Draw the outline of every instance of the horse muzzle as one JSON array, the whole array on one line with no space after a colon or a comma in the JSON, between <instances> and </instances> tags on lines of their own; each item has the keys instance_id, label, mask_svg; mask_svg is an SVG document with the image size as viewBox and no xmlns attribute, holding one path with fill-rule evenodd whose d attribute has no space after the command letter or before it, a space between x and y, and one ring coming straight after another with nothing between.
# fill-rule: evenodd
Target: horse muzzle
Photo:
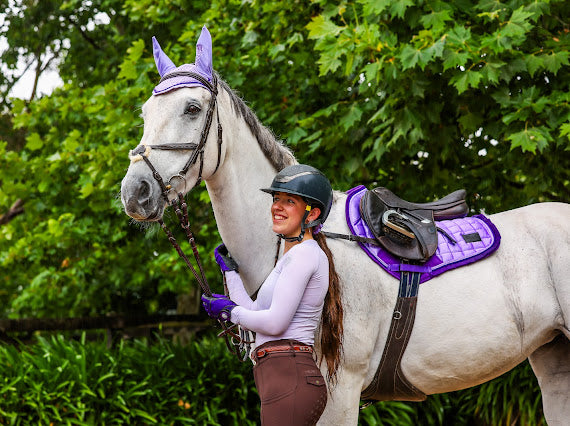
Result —
<instances>
[{"instance_id":1,"label":"horse muzzle","mask_svg":"<svg viewBox=\"0 0 570 426\"><path fill-rule=\"evenodd\" d=\"M149 178L144 176L131 175L127 174L123 180L121 186L121 200L127 215L138 221L156 221L162 218L164 211L165 205L160 187L152 177Z\"/></svg>"}]
</instances>

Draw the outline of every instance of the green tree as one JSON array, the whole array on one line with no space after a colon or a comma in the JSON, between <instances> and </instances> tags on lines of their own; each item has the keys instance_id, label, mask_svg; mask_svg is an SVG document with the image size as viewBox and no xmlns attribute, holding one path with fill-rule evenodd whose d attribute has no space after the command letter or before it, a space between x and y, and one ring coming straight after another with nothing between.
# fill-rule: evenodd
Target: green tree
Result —
<instances>
[{"instance_id":1,"label":"green tree","mask_svg":"<svg viewBox=\"0 0 570 426\"><path fill-rule=\"evenodd\" d=\"M342 77L346 79L333 102L299 122L304 134L299 145L319 134L314 149L331 153L321 161L342 167L347 183L378 181L414 199L442 193L458 186L465 186L472 195L481 194L481 199L473 198L475 207L496 211L545 200L569 201L569 133L570 127L568 50L570 42L567 19L570 9L568 2L492 1L390 1L361 0L354 2L320 2L324 9L307 26L309 39L313 39L321 78ZM345 161L347 151L353 151L353 160Z\"/></svg>"},{"instance_id":2,"label":"green tree","mask_svg":"<svg viewBox=\"0 0 570 426\"><path fill-rule=\"evenodd\" d=\"M172 308L174 295L194 285L164 238L154 227L147 230L129 224L116 197L130 150L142 136L138 109L157 81L150 45L150 35L156 35L176 64L192 61L195 40L202 24L209 26L214 39L214 67L231 86L243 95L262 120L293 147L299 159L322 168L340 190L359 184L387 186L409 199L423 201L460 187L467 188L473 209L492 212L539 201L568 199L568 112L568 2L407 2L375 1L337 2L327 1L267 2L227 0L210 2L168 1L51 2L49 14L41 15L39 2L20 2L31 10L29 25L44 16L44 26L54 25L71 40L58 63L65 86L46 97L29 102L15 101L9 116L24 145L22 149L2 143L0 210L6 211L17 198L25 201L25 214L1 228L0 259L5 286L1 295L6 312L12 315L66 315L142 309L149 311ZM206 264L211 265L210 251L218 240L211 211L197 208L192 214ZM15 53L28 15L24 12L9 41ZM208 197L203 188L190 194L190 204L207 203ZM110 18L108 24L87 25L103 13ZM78 30L68 19L54 19L59 13L84 23ZM216 267L208 267L211 278L217 284Z\"/></svg>"},{"instance_id":3,"label":"green tree","mask_svg":"<svg viewBox=\"0 0 570 426\"><path fill-rule=\"evenodd\" d=\"M13 100L10 118L14 133L21 134L22 148L0 141L0 211L5 212L16 199L24 199L24 214L0 228L0 261L3 286L0 292L4 316L63 316L125 312L155 312L176 308L176 295L192 289L191 277L156 231L130 225L117 197L121 178L128 163L127 154L142 135L138 108L149 94L156 77L152 56L138 37L138 22L129 18L130 9L122 9L123 1L84 2L89 8L82 19L91 23L97 14L104 12L112 19L101 30L69 27L69 32L79 31L59 63L65 85L49 96L30 101ZM83 2L50 2L50 10L42 13L44 2L23 2L18 24L12 30L27 28L39 17L47 23L62 22L59 14L76 16ZM206 237L216 230L211 212L205 210L203 214L194 215L195 230ZM18 51L19 38L8 33L13 51ZM195 193L196 202L204 203L205 191ZM204 243L203 256L207 257L214 240L209 245ZM149 26L151 33L164 25L159 22ZM218 278L214 268L209 268L212 280ZM43 34L38 33L35 42L41 45ZM179 9L171 8L172 16L178 16ZM86 39L97 40L98 49ZM187 13L197 10L189 7Z\"/></svg>"}]
</instances>

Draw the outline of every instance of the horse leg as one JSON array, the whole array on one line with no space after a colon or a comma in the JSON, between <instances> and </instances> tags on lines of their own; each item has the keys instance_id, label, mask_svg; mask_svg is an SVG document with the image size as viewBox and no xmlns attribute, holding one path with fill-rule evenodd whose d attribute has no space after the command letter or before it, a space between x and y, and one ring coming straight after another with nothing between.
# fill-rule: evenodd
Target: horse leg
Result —
<instances>
[{"instance_id":1,"label":"horse leg","mask_svg":"<svg viewBox=\"0 0 570 426\"><path fill-rule=\"evenodd\" d=\"M530 355L529 360L533 370L538 380L542 395L543 408L546 420L549 426L568 425L568 419L570 419L570 341L565 335L561 334L554 339L554 340L538 349Z\"/></svg>"},{"instance_id":2,"label":"horse leg","mask_svg":"<svg viewBox=\"0 0 570 426\"><path fill-rule=\"evenodd\" d=\"M329 392L327 404L323 413L317 425L324 426L334 425L337 426L354 426L358 424L359 409L360 401L360 395L363 383L363 379L362 372L350 372L345 368L341 374L337 383L332 388L332 392Z\"/></svg>"}]
</instances>

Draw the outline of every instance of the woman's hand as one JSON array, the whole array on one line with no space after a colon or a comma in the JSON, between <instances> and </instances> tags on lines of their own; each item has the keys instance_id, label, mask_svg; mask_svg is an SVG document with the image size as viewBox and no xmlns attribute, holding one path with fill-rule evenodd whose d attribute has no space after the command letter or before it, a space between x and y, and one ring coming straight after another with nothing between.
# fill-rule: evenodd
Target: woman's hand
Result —
<instances>
[{"instance_id":1,"label":"woman's hand","mask_svg":"<svg viewBox=\"0 0 570 426\"><path fill-rule=\"evenodd\" d=\"M236 261L232 258L227 249L223 243L216 247L214 252L216 261L220 267L223 272L230 271L234 271L238 272L238 265Z\"/></svg>"},{"instance_id":2,"label":"woman's hand","mask_svg":"<svg viewBox=\"0 0 570 426\"><path fill-rule=\"evenodd\" d=\"M234 302L230 300L228 296L220 294L212 294L211 296L207 296L204 294L201 296L202 304L207 313L211 318L226 321L230 321L232 309L237 306Z\"/></svg>"}]
</instances>

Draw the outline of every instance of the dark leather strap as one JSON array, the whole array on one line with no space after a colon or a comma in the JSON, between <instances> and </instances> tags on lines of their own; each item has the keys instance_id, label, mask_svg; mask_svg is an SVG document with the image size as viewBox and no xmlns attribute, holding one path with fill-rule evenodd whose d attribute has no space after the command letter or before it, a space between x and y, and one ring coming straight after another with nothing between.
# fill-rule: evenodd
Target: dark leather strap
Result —
<instances>
[{"instance_id":1,"label":"dark leather strap","mask_svg":"<svg viewBox=\"0 0 570 426\"><path fill-rule=\"evenodd\" d=\"M195 143L174 143L170 144L163 144L150 145L148 146L152 149L163 150L194 150L199 146ZM140 152L132 152L135 154L143 154ZM144 148L143 151L144 153Z\"/></svg>"},{"instance_id":2,"label":"dark leather strap","mask_svg":"<svg viewBox=\"0 0 570 426\"><path fill-rule=\"evenodd\" d=\"M350 234L341 234L329 232L322 231L320 232L328 238L338 239L342 239L375 245L381 245L376 239L364 237L356 235Z\"/></svg>"},{"instance_id":3,"label":"dark leather strap","mask_svg":"<svg viewBox=\"0 0 570 426\"><path fill-rule=\"evenodd\" d=\"M396 303L390 328L380 363L373 379L369 386L362 392L361 397L365 400L377 400L422 401L426 399L426 395L410 383L401 370L401 361L409 340L414 324L418 290L421 273L413 272L402 272L401 277L398 297Z\"/></svg>"}]
</instances>

